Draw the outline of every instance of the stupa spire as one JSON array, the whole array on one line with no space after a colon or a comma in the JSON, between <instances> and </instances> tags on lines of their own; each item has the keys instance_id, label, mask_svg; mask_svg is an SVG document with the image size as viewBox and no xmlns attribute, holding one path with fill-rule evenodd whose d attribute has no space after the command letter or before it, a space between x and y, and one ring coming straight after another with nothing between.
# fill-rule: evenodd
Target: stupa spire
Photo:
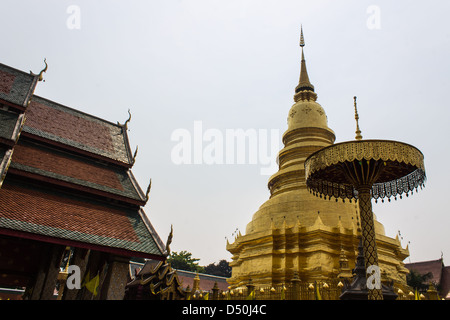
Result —
<instances>
[{"instance_id":1,"label":"stupa spire","mask_svg":"<svg viewBox=\"0 0 450 320\"><path fill-rule=\"evenodd\" d=\"M300 41L300 47L302 47L302 50L305 45L303 33L302 26L301 24L301 28Z\"/></svg>"},{"instance_id":2,"label":"stupa spire","mask_svg":"<svg viewBox=\"0 0 450 320\"><path fill-rule=\"evenodd\" d=\"M301 66L299 83L295 89L294 101L305 100L316 100L317 96L314 92L314 87L311 83L307 71L303 48L305 44L302 26L301 25L300 42L300 46L302 51L301 60Z\"/></svg>"}]
</instances>

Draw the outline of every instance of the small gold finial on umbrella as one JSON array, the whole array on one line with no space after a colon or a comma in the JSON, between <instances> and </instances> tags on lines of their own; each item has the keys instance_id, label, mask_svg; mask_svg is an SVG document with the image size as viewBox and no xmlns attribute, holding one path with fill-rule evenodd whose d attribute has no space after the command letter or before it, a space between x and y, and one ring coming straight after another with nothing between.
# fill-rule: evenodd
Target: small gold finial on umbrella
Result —
<instances>
[{"instance_id":1,"label":"small gold finial on umbrella","mask_svg":"<svg viewBox=\"0 0 450 320\"><path fill-rule=\"evenodd\" d=\"M356 129L356 135L355 139L357 140L361 140L362 138L361 132L359 126L359 116L357 110L357 104L356 100L357 98L358 97L354 96L354 105L355 111Z\"/></svg>"}]
</instances>

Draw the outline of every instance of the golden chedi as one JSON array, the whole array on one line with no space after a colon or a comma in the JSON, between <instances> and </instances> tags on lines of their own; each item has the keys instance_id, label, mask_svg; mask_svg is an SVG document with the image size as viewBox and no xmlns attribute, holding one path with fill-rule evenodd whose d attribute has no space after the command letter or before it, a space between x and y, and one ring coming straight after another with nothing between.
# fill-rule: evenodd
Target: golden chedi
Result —
<instances>
[{"instance_id":1,"label":"golden chedi","mask_svg":"<svg viewBox=\"0 0 450 320\"><path fill-rule=\"evenodd\" d=\"M300 43L302 50L300 80L295 90L294 103L288 114L288 127L283 136L284 147L279 153L279 171L270 178L268 184L271 196L253 216L252 221L247 225L245 235L239 234L231 244L227 242L227 249L232 255L232 276L228 281L232 288L244 286L251 281L254 285L261 286L289 283L296 272L303 282L352 276L349 270L354 269L360 235L358 206L354 203L323 199L313 196L307 189L305 178L304 162L309 155L335 142L335 134L328 126L326 114L321 105L316 102L317 96L309 80L303 51L304 41L302 32ZM393 280L397 283L405 284L408 271L402 262L409 254L408 248L403 249L398 238L394 239L385 235L383 225L375 220L375 228L379 253L379 262L382 278Z\"/></svg>"}]
</instances>

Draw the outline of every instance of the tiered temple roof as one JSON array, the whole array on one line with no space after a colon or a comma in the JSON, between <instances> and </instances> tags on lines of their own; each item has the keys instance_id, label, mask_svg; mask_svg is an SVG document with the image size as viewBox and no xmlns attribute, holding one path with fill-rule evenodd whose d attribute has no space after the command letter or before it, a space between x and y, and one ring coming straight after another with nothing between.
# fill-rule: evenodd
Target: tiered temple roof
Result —
<instances>
[{"instance_id":1,"label":"tiered temple roof","mask_svg":"<svg viewBox=\"0 0 450 320\"><path fill-rule=\"evenodd\" d=\"M108 121L35 95L34 90L42 75L28 74L0 63L0 178L0 236L13 237L53 244L90 249L126 257L140 257L162 260L164 256L164 245L143 210L149 195L142 191L131 171L136 155L131 151L127 134L127 127L129 120L122 124Z\"/></svg>"},{"instance_id":2,"label":"tiered temple roof","mask_svg":"<svg viewBox=\"0 0 450 320\"><path fill-rule=\"evenodd\" d=\"M163 261L148 260L144 265L138 264L130 264L130 281L127 283L125 297L126 300L181 300L185 298L185 293L183 289L176 270L172 269L167 260Z\"/></svg>"},{"instance_id":3,"label":"tiered temple roof","mask_svg":"<svg viewBox=\"0 0 450 320\"><path fill-rule=\"evenodd\" d=\"M412 263L405 264L405 267L411 271L424 275L431 273L432 277L426 283L432 283L436 285L440 289L439 291L441 298L450 299L450 266L444 266L443 258L436 260L424 261Z\"/></svg>"}]
</instances>

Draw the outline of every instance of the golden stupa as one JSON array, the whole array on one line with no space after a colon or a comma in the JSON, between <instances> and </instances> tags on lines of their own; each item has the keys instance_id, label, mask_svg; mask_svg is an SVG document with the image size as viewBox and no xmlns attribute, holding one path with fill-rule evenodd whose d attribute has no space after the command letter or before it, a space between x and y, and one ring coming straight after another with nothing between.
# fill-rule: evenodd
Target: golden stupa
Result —
<instances>
[{"instance_id":1,"label":"golden stupa","mask_svg":"<svg viewBox=\"0 0 450 320\"><path fill-rule=\"evenodd\" d=\"M257 286L269 286L287 283L296 275L303 281L310 281L351 277L355 264L361 232L359 225L359 210L356 203L321 199L310 194L306 185L304 163L309 155L335 142L335 134L328 126L326 113L320 104L316 102L317 96L308 76L303 50L304 44L303 31L301 31L300 44L302 52L300 78L299 83L295 89L294 102L289 112L287 121L288 127L283 136L284 147L279 153L279 171L269 178L270 197L253 216L252 221L247 225L245 235L239 233L233 244L227 241L227 249L232 255L232 275L228 282L232 288L246 286L250 281ZM382 280L392 280L396 283L405 284L408 271L404 266L403 260L409 256L409 248L403 249L397 235L396 239L386 236L383 225L375 219L375 229Z\"/></svg>"}]
</instances>

